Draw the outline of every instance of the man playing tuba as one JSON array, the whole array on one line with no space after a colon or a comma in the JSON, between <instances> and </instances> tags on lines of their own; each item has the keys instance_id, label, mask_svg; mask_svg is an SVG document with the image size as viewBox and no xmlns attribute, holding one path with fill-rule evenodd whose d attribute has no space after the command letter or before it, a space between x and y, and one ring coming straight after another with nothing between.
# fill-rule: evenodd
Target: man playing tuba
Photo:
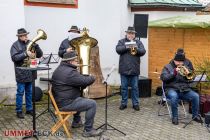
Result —
<instances>
[{"instance_id":1,"label":"man playing tuba","mask_svg":"<svg viewBox=\"0 0 210 140\"><path fill-rule=\"evenodd\" d=\"M199 117L198 118L199 102L199 98L198 93L197 93L191 89L190 82L194 79L186 77L192 72L193 72L193 66L191 62L187 59L185 58L185 54L183 50L184 49L178 49L173 60L168 63L170 64L165 65L163 69L160 77L164 84L164 87L166 91L166 95L169 99L171 102L172 118L172 122L174 125L178 125L178 100L180 99L190 101L192 102L192 116L193 120L200 123L201 121Z\"/></svg>"},{"instance_id":2,"label":"man playing tuba","mask_svg":"<svg viewBox=\"0 0 210 140\"><path fill-rule=\"evenodd\" d=\"M33 76L31 71L29 70L24 70L16 68L19 67L23 66L25 58L34 58L35 56L38 58L42 57L43 53L39 46L39 45L34 43L32 47L34 51L27 51L27 45L31 42L29 41L27 35L30 33L23 28L21 28L17 30L17 34L18 40L15 42L13 44L10 50L11 58L14 63L16 80L17 84L16 103L16 109L17 117L22 119L24 116L22 112L22 102L24 93L25 91L26 110L26 114L28 114L32 115L33 112L31 111L33 110L32 105L32 84Z\"/></svg>"},{"instance_id":3,"label":"man playing tuba","mask_svg":"<svg viewBox=\"0 0 210 140\"><path fill-rule=\"evenodd\" d=\"M59 49L58 54L62 59L64 54L64 53L73 51L72 45L71 47L69 44L69 42L73 39L79 37L80 37L80 31L77 26L73 25L74 26L70 26L72 27L68 30L69 34L68 38L64 39L61 43Z\"/></svg>"}]
</instances>

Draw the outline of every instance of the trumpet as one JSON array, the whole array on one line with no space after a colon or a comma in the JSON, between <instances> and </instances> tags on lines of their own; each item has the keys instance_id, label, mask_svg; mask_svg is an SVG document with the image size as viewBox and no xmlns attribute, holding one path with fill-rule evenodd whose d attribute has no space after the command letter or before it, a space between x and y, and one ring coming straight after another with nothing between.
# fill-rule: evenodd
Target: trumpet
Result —
<instances>
[{"instance_id":1,"label":"trumpet","mask_svg":"<svg viewBox=\"0 0 210 140\"><path fill-rule=\"evenodd\" d=\"M185 77L189 80L191 80L195 77L195 73L193 72L189 72L188 74L187 69L187 67L185 66L178 66L179 69L178 72L181 76ZM189 70L188 69L188 71L189 71Z\"/></svg>"},{"instance_id":2,"label":"trumpet","mask_svg":"<svg viewBox=\"0 0 210 140\"><path fill-rule=\"evenodd\" d=\"M136 41L135 41L131 40L133 41L127 42L124 44L130 48L130 54L132 55L136 55L137 53Z\"/></svg>"}]
</instances>

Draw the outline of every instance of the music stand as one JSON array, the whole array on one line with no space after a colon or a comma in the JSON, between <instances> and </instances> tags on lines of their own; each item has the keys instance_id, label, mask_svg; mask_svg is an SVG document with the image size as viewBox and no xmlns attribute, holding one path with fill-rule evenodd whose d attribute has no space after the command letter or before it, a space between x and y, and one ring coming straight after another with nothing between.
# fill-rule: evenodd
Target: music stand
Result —
<instances>
[{"instance_id":1,"label":"music stand","mask_svg":"<svg viewBox=\"0 0 210 140\"><path fill-rule=\"evenodd\" d=\"M35 109L36 111L35 102L35 79L37 79L36 72L40 70L49 70L49 68L45 67L29 68L31 67L16 67L19 69L23 70L27 70L31 71L33 76L31 77L33 77L32 82L32 95L33 111L33 122L32 120L33 124L33 130L32 135L28 136L26 136L22 139L32 138L30 137L36 137L34 138L38 139L37 135L36 126L36 113Z\"/></svg>"},{"instance_id":2,"label":"music stand","mask_svg":"<svg viewBox=\"0 0 210 140\"><path fill-rule=\"evenodd\" d=\"M109 74L108 72L106 79L103 83L104 83L106 88L105 89L106 94L105 99L105 123L100 126L95 130L97 130L103 127L104 127L99 139L100 140L104 132L108 130L115 130L119 132L124 135L127 135L125 133L117 129L109 124L108 124L107 120L108 116L107 118L107 112L108 106L107 101L108 97L107 92L107 88L108 86L107 81L109 77L113 71L114 70L113 68L110 72ZM111 127L113 129L108 129L107 126Z\"/></svg>"},{"instance_id":3,"label":"music stand","mask_svg":"<svg viewBox=\"0 0 210 140\"><path fill-rule=\"evenodd\" d=\"M59 60L57 60L54 58L52 53L48 54L45 55L49 55L41 61L40 62L39 64L46 64L46 65L48 68L48 78L40 78L40 81L47 81L48 83L48 90L49 92L50 84L51 81L49 77L49 73L50 67L49 69L49 64L56 63L58 63ZM37 118L46 113L50 113L51 117L52 117L54 122L56 122L55 117L56 119L56 117L53 112L50 108L50 98L48 94L47 93L48 97L48 106L46 110L45 110L36 117ZM52 58L53 60L55 61L51 62Z\"/></svg>"},{"instance_id":4,"label":"music stand","mask_svg":"<svg viewBox=\"0 0 210 140\"><path fill-rule=\"evenodd\" d=\"M203 125L204 123L204 125L207 129L210 134L210 131L207 126L202 119L201 115L200 114L199 112L198 116L195 117L190 120L190 121L183 126L183 128L186 128L195 118L199 117L199 118L201 121L201 125ZM198 83L195 85L198 86L201 82L202 81L204 76L206 72L205 70L204 70L201 75L198 79L198 80L193 81ZM201 84L200 86L200 92L201 90ZM200 98L200 96L198 97ZM198 100L200 101L200 99Z\"/></svg>"}]
</instances>

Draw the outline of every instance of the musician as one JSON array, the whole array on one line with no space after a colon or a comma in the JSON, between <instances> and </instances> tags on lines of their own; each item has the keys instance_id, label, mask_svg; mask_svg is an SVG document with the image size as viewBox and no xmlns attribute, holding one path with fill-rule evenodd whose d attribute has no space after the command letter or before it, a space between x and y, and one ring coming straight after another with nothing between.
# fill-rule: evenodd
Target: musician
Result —
<instances>
[{"instance_id":1,"label":"musician","mask_svg":"<svg viewBox=\"0 0 210 140\"><path fill-rule=\"evenodd\" d=\"M75 25L71 26L71 27L68 32L69 32L69 34L68 38L64 39L61 43L59 49L58 54L62 59L63 57L63 55L64 53L73 51L72 47L69 45L69 42L73 39L79 37L80 37L80 31L77 26L73 26Z\"/></svg>"},{"instance_id":2,"label":"musician","mask_svg":"<svg viewBox=\"0 0 210 140\"><path fill-rule=\"evenodd\" d=\"M169 64L165 65L163 69L160 77L161 79L164 83L164 87L166 91L166 95L168 99L169 98L171 102L172 118L172 122L174 125L178 125L179 124L178 119L178 100L180 99L190 101L192 102L192 117L194 120L195 121L200 123L201 121L199 117L198 118L199 104L199 98L198 93L197 93L191 89L190 82L191 80L192 82L193 78L190 79L186 77L189 74L193 72L193 67L192 63L189 62L191 61L186 60L184 51L180 51L179 48L175 55L173 61L172 60ZM179 66L184 66L182 70L182 72L184 72L186 76L182 76L184 75L181 73L180 74L181 67Z\"/></svg>"},{"instance_id":3,"label":"musician","mask_svg":"<svg viewBox=\"0 0 210 140\"><path fill-rule=\"evenodd\" d=\"M79 114L84 111L86 112L85 116L85 120L83 136L86 137L96 136L100 134L99 132L94 129L93 128L94 119L96 111L96 103L94 100L81 97L82 92L81 91L88 86L94 83L95 79L93 76L88 76L82 75L78 72L77 68L78 64L78 60L77 55L75 51L71 51L73 52L68 52L63 55L63 57L62 61L58 67L57 67L52 76L52 84L53 94L57 104L60 110L65 111L77 111L77 112L74 116L72 124L73 128L77 128L83 126L82 123L81 118Z\"/></svg>"},{"instance_id":4,"label":"musician","mask_svg":"<svg viewBox=\"0 0 210 140\"><path fill-rule=\"evenodd\" d=\"M28 32L23 28L21 28L17 30L17 34L18 40L12 44L10 51L11 57L11 58L14 63L16 80L17 84L16 103L16 109L17 117L21 119L25 118L22 112L22 104L24 92L25 92L26 112L26 114L28 114L32 115L33 112L31 111L33 110L32 105L32 79L33 81L32 73L31 71L18 69L17 67L19 67L23 66L24 60L26 58L34 58L35 54L37 58L38 58L42 57L43 53L39 46L39 45L34 43L33 48L35 48L35 52L27 51L27 45L30 41L28 40L28 36L26 36L30 33Z\"/></svg>"},{"instance_id":5,"label":"musician","mask_svg":"<svg viewBox=\"0 0 210 140\"><path fill-rule=\"evenodd\" d=\"M128 86L131 86L132 90L131 89L131 94L132 102L134 110L139 111L139 94L138 83L138 79L140 72L140 57L144 55L146 52L146 51L141 41L139 40L135 40L135 34L136 32L134 27L128 27L127 31L125 31L126 33L126 37L118 41L118 43L116 47L116 52L120 55L119 64L119 70L121 81L121 95L122 97L121 104L119 108L121 110L125 110L123 109L127 108L128 96ZM136 52L136 54L132 55L131 53L131 49L134 48ZM136 42L132 45L125 45L127 44L131 43L129 42Z\"/></svg>"}]
</instances>

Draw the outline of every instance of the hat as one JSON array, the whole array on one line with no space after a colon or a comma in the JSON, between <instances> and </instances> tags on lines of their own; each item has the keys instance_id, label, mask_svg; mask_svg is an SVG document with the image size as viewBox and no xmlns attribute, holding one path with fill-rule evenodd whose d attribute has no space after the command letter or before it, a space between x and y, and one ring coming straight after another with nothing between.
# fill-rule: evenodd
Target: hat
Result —
<instances>
[{"instance_id":1,"label":"hat","mask_svg":"<svg viewBox=\"0 0 210 140\"><path fill-rule=\"evenodd\" d=\"M179 61L184 61L185 59L185 54L183 52L179 52L179 50L175 55L174 60Z\"/></svg>"},{"instance_id":2,"label":"hat","mask_svg":"<svg viewBox=\"0 0 210 140\"><path fill-rule=\"evenodd\" d=\"M129 26L127 30L127 31L124 32L135 33L136 33L135 28L130 26Z\"/></svg>"},{"instance_id":3,"label":"hat","mask_svg":"<svg viewBox=\"0 0 210 140\"><path fill-rule=\"evenodd\" d=\"M80 31L77 26L73 25L73 27L72 25L68 32L76 31L76 32L80 33Z\"/></svg>"},{"instance_id":4,"label":"hat","mask_svg":"<svg viewBox=\"0 0 210 140\"><path fill-rule=\"evenodd\" d=\"M76 59L78 55L77 54L75 51L71 51L73 52L68 52L64 53L62 61L68 61Z\"/></svg>"},{"instance_id":5,"label":"hat","mask_svg":"<svg viewBox=\"0 0 210 140\"><path fill-rule=\"evenodd\" d=\"M184 55L184 49L182 48L178 48L177 51L177 53L183 53Z\"/></svg>"},{"instance_id":6,"label":"hat","mask_svg":"<svg viewBox=\"0 0 210 140\"><path fill-rule=\"evenodd\" d=\"M20 36L29 34L29 32L28 32L23 28L21 28L17 30L17 35L15 36Z\"/></svg>"}]
</instances>

